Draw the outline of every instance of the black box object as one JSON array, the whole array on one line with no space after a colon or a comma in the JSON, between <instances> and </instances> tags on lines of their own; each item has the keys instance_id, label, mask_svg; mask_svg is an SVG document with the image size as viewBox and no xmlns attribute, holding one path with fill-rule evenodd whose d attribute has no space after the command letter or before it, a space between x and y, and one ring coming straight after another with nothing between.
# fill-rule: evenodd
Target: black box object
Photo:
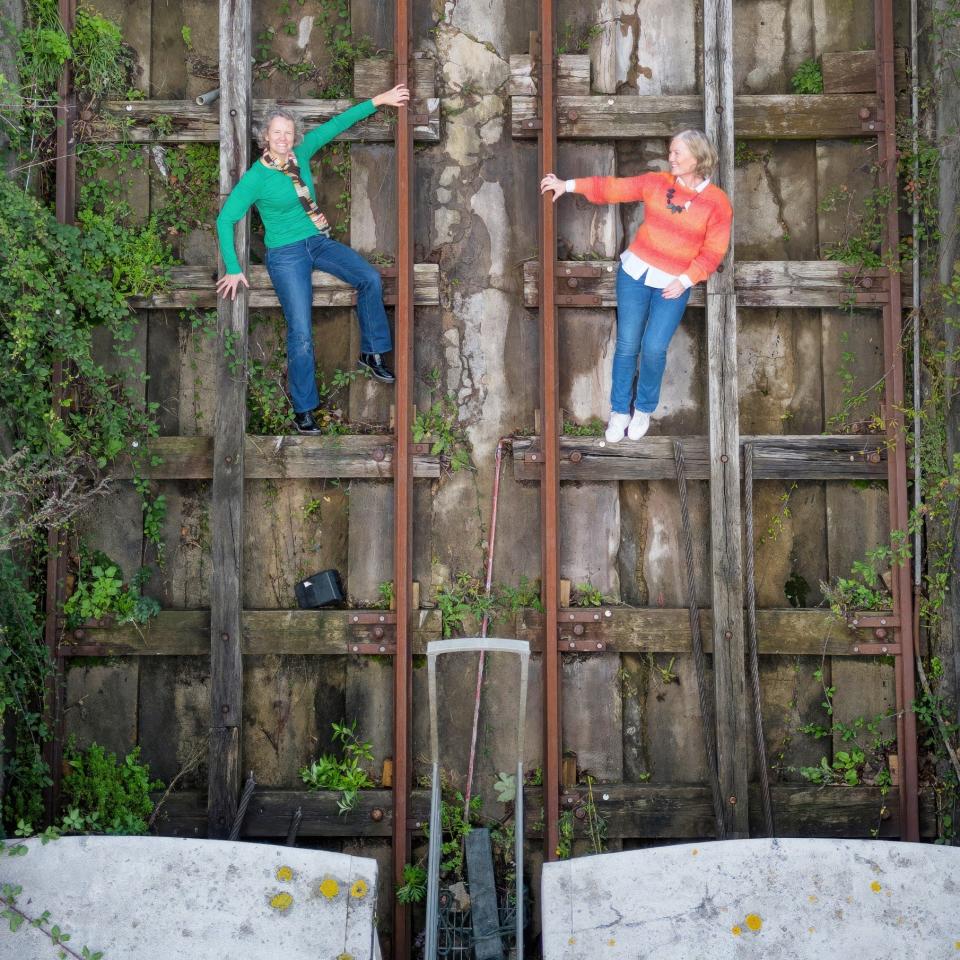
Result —
<instances>
[{"instance_id":1,"label":"black box object","mask_svg":"<svg viewBox=\"0 0 960 960\"><path fill-rule=\"evenodd\" d=\"M298 606L302 609L308 609L321 607L343 602L344 599L339 572L334 569L328 569L320 572L296 584L295 590Z\"/></svg>"}]
</instances>

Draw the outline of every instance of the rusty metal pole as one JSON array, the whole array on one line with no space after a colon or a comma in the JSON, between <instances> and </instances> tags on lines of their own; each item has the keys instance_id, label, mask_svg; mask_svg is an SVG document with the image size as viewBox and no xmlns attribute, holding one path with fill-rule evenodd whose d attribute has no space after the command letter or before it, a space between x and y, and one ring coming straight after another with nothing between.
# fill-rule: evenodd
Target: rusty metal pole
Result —
<instances>
[{"instance_id":1,"label":"rusty metal pole","mask_svg":"<svg viewBox=\"0 0 960 960\"><path fill-rule=\"evenodd\" d=\"M555 859L559 837L559 799L561 743L560 680L558 636L559 597L559 495L560 427L556 290L556 220L552 193L541 197L540 236L541 269L540 274L541 389L540 394L542 455L541 496L541 554L542 596L544 608L543 687L544 719L544 765L543 788L545 857L549 860ZM541 127L539 141L539 176L556 171L557 141L555 105L554 24L553 0L542 0L539 43L539 88Z\"/></svg>"},{"instance_id":2,"label":"rusty metal pole","mask_svg":"<svg viewBox=\"0 0 960 960\"><path fill-rule=\"evenodd\" d=\"M412 104L399 108L395 146L398 221L397 266L397 300L395 314L395 366L396 370L394 484L394 584L397 615L394 667L394 686L393 877L397 884L403 883L403 869L409 858L408 799L411 786L411 743L410 710L412 699L412 677L409 639L412 610L412 455L410 446L413 414L413 325L414 321L413 290L414 253L412 200L414 181L413 136L411 121ZM412 0L396 0L394 45L397 83L410 84ZM405 960L410 954L410 915L408 907L394 899L394 958Z\"/></svg>"},{"instance_id":3,"label":"rusty metal pole","mask_svg":"<svg viewBox=\"0 0 960 960\"><path fill-rule=\"evenodd\" d=\"M45 642L51 659L53 669L46 683L45 709L52 738L44 745L44 758L49 766L52 785L46 792L45 803L48 818L52 821L57 815L62 775L62 756L64 732L63 692L64 660L58 653L59 636L58 615L62 605L66 573L66 563L63 554L63 539L58 531L50 530L47 535ZM61 74L58 87L55 175L55 209L58 223L69 224L74 222L76 165L74 132L76 113L72 66L68 59ZM58 416L62 405L63 360L56 360L51 373L52 407ZM59 15L65 31L69 34L73 28L76 12L76 0L59 0Z\"/></svg>"},{"instance_id":4,"label":"rusty metal pole","mask_svg":"<svg viewBox=\"0 0 960 960\"><path fill-rule=\"evenodd\" d=\"M915 641L913 627L910 564L894 564L892 588L894 611L898 624L900 653L897 659L897 736L900 761L899 799L901 839L919 841L918 771L916 717L911 708L915 689ZM889 302L883 306L883 323L885 383L885 418L888 441L888 497L890 530L908 531L907 459L904 415L904 372L902 346L901 282L898 270L889 270ZM893 264L898 256L899 234L893 0L874 0L877 67L877 89L881 112L878 139L879 183L890 192L891 199L886 211L884 254Z\"/></svg>"}]
</instances>

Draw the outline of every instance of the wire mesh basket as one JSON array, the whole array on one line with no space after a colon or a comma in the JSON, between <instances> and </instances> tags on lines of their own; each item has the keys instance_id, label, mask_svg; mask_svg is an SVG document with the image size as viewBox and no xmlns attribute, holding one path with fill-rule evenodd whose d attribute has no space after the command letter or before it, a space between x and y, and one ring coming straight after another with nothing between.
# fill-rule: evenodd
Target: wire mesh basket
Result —
<instances>
[{"instance_id":1,"label":"wire mesh basket","mask_svg":"<svg viewBox=\"0 0 960 960\"><path fill-rule=\"evenodd\" d=\"M456 896L447 888L441 888L439 896L437 952L438 960L472 960L477 939L474 935L469 907L462 910ZM498 929L485 936L492 938L499 938L503 946L504 955L509 957L515 946L516 936L516 914L515 891L512 885L509 889L498 891ZM524 924L528 922L530 912L527 908L524 912Z\"/></svg>"}]
</instances>

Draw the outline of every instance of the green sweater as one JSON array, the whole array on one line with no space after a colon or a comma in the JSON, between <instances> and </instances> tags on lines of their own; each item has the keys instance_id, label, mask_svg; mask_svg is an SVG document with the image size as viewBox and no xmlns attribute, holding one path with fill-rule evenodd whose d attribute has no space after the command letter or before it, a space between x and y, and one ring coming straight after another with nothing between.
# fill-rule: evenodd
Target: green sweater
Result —
<instances>
[{"instance_id":1,"label":"green sweater","mask_svg":"<svg viewBox=\"0 0 960 960\"><path fill-rule=\"evenodd\" d=\"M220 248L227 274L241 273L234 245L234 225L245 216L251 205L255 204L265 227L265 244L270 249L310 238L319 231L304 211L292 181L286 174L268 167L258 159L231 191L216 221ZM293 151L299 164L301 175L315 203L316 197L309 161L318 150L348 128L377 112L371 99L352 107L306 134L303 140Z\"/></svg>"}]
</instances>

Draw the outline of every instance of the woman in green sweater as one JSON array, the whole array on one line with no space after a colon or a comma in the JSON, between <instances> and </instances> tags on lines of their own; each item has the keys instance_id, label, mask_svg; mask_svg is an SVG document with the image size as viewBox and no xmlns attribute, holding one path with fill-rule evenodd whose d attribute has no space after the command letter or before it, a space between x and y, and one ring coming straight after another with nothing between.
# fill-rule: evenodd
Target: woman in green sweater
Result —
<instances>
[{"instance_id":1,"label":"woman in green sweater","mask_svg":"<svg viewBox=\"0 0 960 960\"><path fill-rule=\"evenodd\" d=\"M379 106L399 107L409 101L409 89L399 85L349 109L303 136L293 113L278 107L266 113L260 132L261 158L246 172L229 195L216 221L220 248L226 271L217 284L218 295L234 300L239 285L250 287L235 252L234 227L255 204L265 227L266 265L287 323L288 380L297 430L311 435L320 432L312 413L319 404L315 375L312 328L312 271L316 268L340 278L358 289L357 311L361 334L361 352L357 364L382 382L394 383L394 377L381 356L393 348L384 307L379 273L366 260L350 248L332 239L326 218L318 207L308 161L318 150L348 128L373 114Z\"/></svg>"}]
</instances>

